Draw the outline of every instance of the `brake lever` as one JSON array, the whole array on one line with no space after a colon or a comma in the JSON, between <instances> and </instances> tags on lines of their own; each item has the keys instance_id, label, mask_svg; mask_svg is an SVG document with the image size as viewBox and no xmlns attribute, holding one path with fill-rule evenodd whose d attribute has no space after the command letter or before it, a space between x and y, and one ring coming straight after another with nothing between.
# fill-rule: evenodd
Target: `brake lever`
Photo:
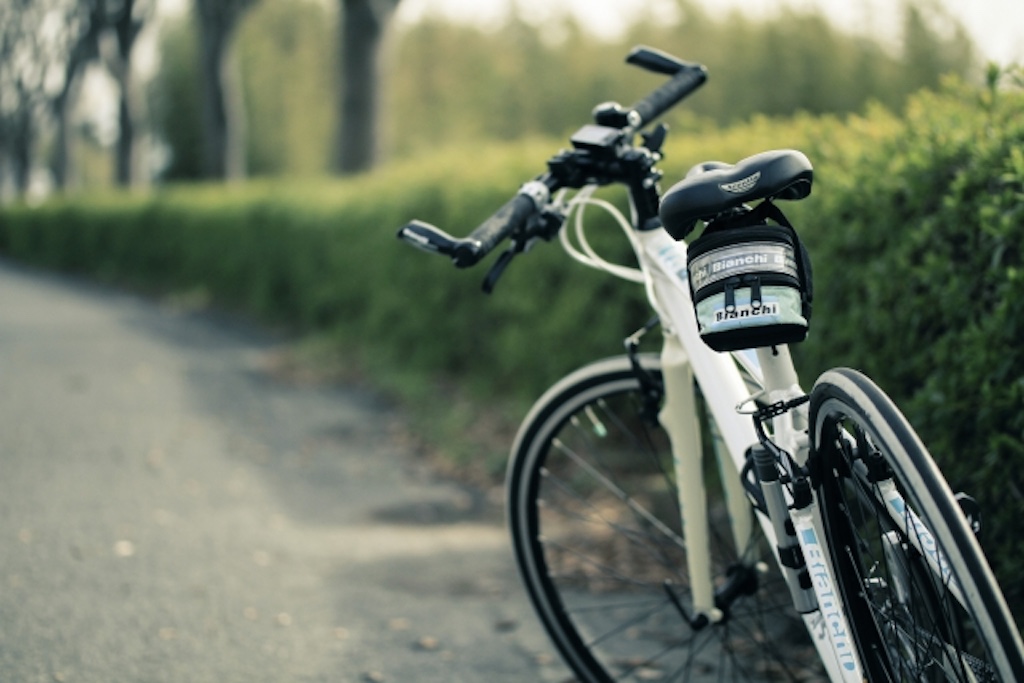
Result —
<instances>
[{"instance_id":1,"label":"brake lever","mask_svg":"<svg viewBox=\"0 0 1024 683\"><path fill-rule=\"evenodd\" d=\"M513 245L502 252L489 269L482 286L483 293L491 294L496 286L498 280L516 255L525 251L518 246L518 242L514 240Z\"/></svg>"},{"instance_id":2,"label":"brake lever","mask_svg":"<svg viewBox=\"0 0 1024 683\"><path fill-rule=\"evenodd\" d=\"M564 213L558 209L549 207L527 225L525 230L520 234L512 236L510 246L497 258L488 271L482 285L482 290L487 294L491 294L500 278L515 256L530 250L534 243L541 239L549 241L557 235L565 219Z\"/></svg>"}]
</instances>

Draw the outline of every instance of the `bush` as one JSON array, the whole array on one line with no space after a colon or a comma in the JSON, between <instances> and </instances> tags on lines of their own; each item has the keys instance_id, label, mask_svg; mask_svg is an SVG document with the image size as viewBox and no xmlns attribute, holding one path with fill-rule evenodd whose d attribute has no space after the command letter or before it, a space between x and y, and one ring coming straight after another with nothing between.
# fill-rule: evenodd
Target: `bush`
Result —
<instances>
[{"instance_id":1,"label":"bush","mask_svg":"<svg viewBox=\"0 0 1024 683\"><path fill-rule=\"evenodd\" d=\"M1024 508L1024 374L1024 282L1020 251L1024 240L1024 125L1021 93L973 90L951 85L941 94L921 94L912 101L898 133L864 150L858 162L836 177L822 205L830 225L809 237L820 275L814 322L822 331L801 350L810 366L839 363L862 368L893 396L924 440L953 487L977 497L986 516L981 538L1015 612L1024 615L1024 541L1018 527Z\"/></svg>"}]
</instances>

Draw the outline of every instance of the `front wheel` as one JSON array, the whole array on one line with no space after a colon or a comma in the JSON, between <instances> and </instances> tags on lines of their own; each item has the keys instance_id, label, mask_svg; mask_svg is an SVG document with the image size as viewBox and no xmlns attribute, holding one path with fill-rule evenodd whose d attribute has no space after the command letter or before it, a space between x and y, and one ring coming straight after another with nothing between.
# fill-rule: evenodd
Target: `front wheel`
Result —
<instances>
[{"instance_id":1,"label":"front wheel","mask_svg":"<svg viewBox=\"0 0 1024 683\"><path fill-rule=\"evenodd\" d=\"M676 479L668 438L656 419L661 404L660 369L656 355L640 357L648 381L641 381L624 356L596 363L568 376L538 401L521 428L513 449L508 478L509 518L517 562L531 600L552 641L581 681L824 681L817 654L756 524L754 536L743 549L735 547L720 477L738 475L715 467L713 426L704 418L704 470L684 475L703 478L707 492L712 562L717 596L729 596L726 618L716 623L692 624L688 610L692 602L687 565L687 544L681 528Z\"/></svg>"},{"instance_id":2,"label":"front wheel","mask_svg":"<svg viewBox=\"0 0 1024 683\"><path fill-rule=\"evenodd\" d=\"M958 504L932 458L898 409L870 379L849 369L827 371L813 387L810 405L812 455L825 531L829 541L836 578L868 681L936 681L1006 682L1024 681L1024 664L1020 636L996 582Z\"/></svg>"}]
</instances>

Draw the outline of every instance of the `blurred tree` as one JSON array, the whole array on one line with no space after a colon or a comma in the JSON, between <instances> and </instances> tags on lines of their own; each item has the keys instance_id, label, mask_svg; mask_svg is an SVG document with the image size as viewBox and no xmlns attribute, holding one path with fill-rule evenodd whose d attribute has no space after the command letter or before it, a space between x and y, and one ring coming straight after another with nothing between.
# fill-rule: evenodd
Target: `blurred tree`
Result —
<instances>
[{"instance_id":1,"label":"blurred tree","mask_svg":"<svg viewBox=\"0 0 1024 683\"><path fill-rule=\"evenodd\" d=\"M839 114L860 111L873 100L897 111L912 92L938 83L941 75L951 73L968 80L978 68L962 28L931 5L910 1L902 46L840 29L822 12L790 9L768 18L753 19L739 12L713 17L695 0L677 0L679 22L641 13L620 39L603 41L586 34L566 18L546 23L542 32L513 14L498 31L453 24L434 17L404 29L398 45L397 69L387 85L392 144L398 153L476 136L507 138L533 134L560 135L585 121L593 104L612 98L627 105L659 83L658 77L621 65L620 59L637 43L645 43L708 66L712 83L667 118L676 127L695 127L703 118L725 126L758 115L785 116L801 111L817 114Z\"/></svg>"},{"instance_id":2,"label":"blurred tree","mask_svg":"<svg viewBox=\"0 0 1024 683\"><path fill-rule=\"evenodd\" d=\"M333 134L335 104L336 72L331 56L335 53L335 7L316 0L272 0L255 7L240 28L236 47L241 73L248 118L247 160L249 175L305 175L324 174L329 171L333 152L329 144L324 144Z\"/></svg>"},{"instance_id":3,"label":"blurred tree","mask_svg":"<svg viewBox=\"0 0 1024 683\"><path fill-rule=\"evenodd\" d=\"M234 42L241 87L234 93L247 104L246 157L251 174L355 172L381 153L404 155L438 145L484 138L513 139L532 135L563 136L586 120L594 104L611 98L629 104L659 83L660 77L620 64L629 47L642 42L708 65L713 82L667 118L675 129L700 130L710 122L727 125L761 114L784 116L801 110L813 113L857 112L873 99L896 111L909 93L933 82L946 70L968 77L975 65L965 57L941 60L915 59L920 69L911 69L909 43L921 54L961 55L956 31L932 18L926 5L915 38L896 45L841 30L819 13L792 10L760 20L738 14L712 15L695 0L678 0L680 22L641 13L620 39L601 40L585 32L570 16L551 18L540 29L513 11L502 26L491 31L431 16L397 32L393 65L385 80L378 80L380 45L397 0L275 0L259 4L240 24ZM171 149L167 178L202 178L198 75L198 32L190 36L178 24L163 31L161 65L153 100L158 133ZM358 76L340 75L334 59L343 56ZM354 39L339 41L338 30L357 34Z\"/></svg>"},{"instance_id":4,"label":"blurred tree","mask_svg":"<svg viewBox=\"0 0 1024 683\"><path fill-rule=\"evenodd\" d=\"M237 65L238 94L245 104L245 157L246 175L324 174L331 168L332 145L323 143L333 135L336 75L332 58L336 38L333 6L314 0L274 0L253 5L238 26L233 41L233 58ZM159 38L160 64L148 91L154 134L167 152L166 164L160 172L161 180L197 180L208 177L204 169L204 138L202 118L202 78L199 58L199 32L194 29L195 14L188 14L163 23Z\"/></svg>"},{"instance_id":5,"label":"blurred tree","mask_svg":"<svg viewBox=\"0 0 1024 683\"><path fill-rule=\"evenodd\" d=\"M136 129L141 104L137 87L133 81L131 57L138 35L155 10L155 0L91 0L99 5L108 4L107 20L116 38L116 48L107 59L107 66L119 85L118 126L119 132L115 150L115 183L120 186L129 186L138 180L138 172L135 166Z\"/></svg>"},{"instance_id":6,"label":"blurred tree","mask_svg":"<svg viewBox=\"0 0 1024 683\"><path fill-rule=\"evenodd\" d=\"M15 0L0 4L0 171L5 167L10 169L11 183L18 194L24 194L28 187L32 145L35 135L34 110L41 106L40 97L42 75L38 66L42 60L37 61L41 49L35 28L36 21L42 20L38 11L29 0Z\"/></svg>"},{"instance_id":7,"label":"blurred tree","mask_svg":"<svg viewBox=\"0 0 1024 683\"><path fill-rule=\"evenodd\" d=\"M74 35L68 57L65 64L63 85L53 103L54 116L56 120L56 131L52 167L54 183L57 188L63 189L70 183L73 168L72 143L70 132L70 105L80 85L80 76L86 65L99 58L99 39L106 21L105 4L103 0L92 0L78 4L74 13L65 18L66 24Z\"/></svg>"},{"instance_id":8,"label":"blurred tree","mask_svg":"<svg viewBox=\"0 0 1024 683\"><path fill-rule=\"evenodd\" d=\"M119 86L118 138L115 145L114 182L122 187L131 184L133 176L133 152L135 144L135 129L139 116L136 90L131 77L132 71L131 54L137 37L155 9L155 0L82 0L64 4L63 21L69 44L64 65L63 84L53 101L53 113L56 123L52 168L56 188L65 188L71 180L73 168L70 112L85 68L91 62L102 60ZM102 38L109 30L114 36L114 47L104 53ZM50 13L61 11L59 3L49 0Z\"/></svg>"},{"instance_id":9,"label":"blurred tree","mask_svg":"<svg viewBox=\"0 0 1024 683\"><path fill-rule=\"evenodd\" d=\"M232 53L233 40L239 21L243 15L257 0L194 0L200 39L199 52L202 87L203 165L204 177L222 179L239 179L246 175L245 145L245 117L244 102Z\"/></svg>"},{"instance_id":10,"label":"blurred tree","mask_svg":"<svg viewBox=\"0 0 1024 683\"><path fill-rule=\"evenodd\" d=\"M644 84L656 83L634 70L618 68L617 63L626 52L610 57L615 49L583 32L575 22L564 16L557 24L558 40L548 40L514 13L499 30L487 31L430 17L404 31L399 38L396 67L387 82L389 109L385 112L391 152L403 154L449 142L482 138L512 139L536 134L562 136L583 122L597 102L614 97L628 98L641 93ZM616 71L625 71L635 79L625 89L617 87L624 79Z\"/></svg>"},{"instance_id":11,"label":"blurred tree","mask_svg":"<svg viewBox=\"0 0 1024 683\"><path fill-rule=\"evenodd\" d=\"M380 61L381 44L390 18L400 0L340 0L339 26L340 66L341 79L337 112L338 118L334 170L341 174L351 174L369 169L376 161L379 141Z\"/></svg>"},{"instance_id":12,"label":"blurred tree","mask_svg":"<svg viewBox=\"0 0 1024 683\"><path fill-rule=\"evenodd\" d=\"M159 40L160 64L156 75L149 87L148 96L151 121L156 136L168 151L166 165L160 172L160 180L197 180L203 177L204 171L200 75L198 58L198 37L189 17L180 17L164 23L161 28Z\"/></svg>"},{"instance_id":13,"label":"blurred tree","mask_svg":"<svg viewBox=\"0 0 1024 683\"><path fill-rule=\"evenodd\" d=\"M918 88L934 89L939 85L941 76L947 73L962 73L965 66L973 64L976 58L974 47L964 28L944 11L936 2L911 2L903 0L903 48L902 57L908 80Z\"/></svg>"},{"instance_id":14,"label":"blurred tree","mask_svg":"<svg viewBox=\"0 0 1024 683\"><path fill-rule=\"evenodd\" d=\"M0 166L10 166L13 186L17 194L24 194L28 189L40 138L56 120L58 149L58 181L66 180L66 162L67 141L66 112L81 68L97 54L98 32L102 30L102 0L80 4L77 0L8 0L0 5Z\"/></svg>"}]
</instances>

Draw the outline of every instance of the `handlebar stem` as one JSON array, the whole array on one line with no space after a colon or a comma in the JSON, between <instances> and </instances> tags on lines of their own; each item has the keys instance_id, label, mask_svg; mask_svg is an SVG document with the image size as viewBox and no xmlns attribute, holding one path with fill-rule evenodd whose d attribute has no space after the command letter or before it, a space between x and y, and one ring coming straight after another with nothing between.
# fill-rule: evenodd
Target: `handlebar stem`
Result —
<instances>
[{"instance_id":1,"label":"handlebar stem","mask_svg":"<svg viewBox=\"0 0 1024 683\"><path fill-rule=\"evenodd\" d=\"M660 200L660 190L658 184L663 174L655 167L655 163L661 158L659 154L653 154L642 148L636 148L630 152L630 158L626 160L625 169L628 175L626 183L632 198L637 215L637 228L644 231L660 228L662 224L659 216Z\"/></svg>"},{"instance_id":2,"label":"handlebar stem","mask_svg":"<svg viewBox=\"0 0 1024 683\"><path fill-rule=\"evenodd\" d=\"M593 148L586 146L582 148L561 152L548 161L549 173L559 186L577 189L589 184L603 186L621 182L627 186L637 212L637 225L642 231L662 227L658 212L660 204L660 194L658 184L663 174L654 166L662 158L661 154L640 146L623 143L612 147Z\"/></svg>"}]
</instances>

